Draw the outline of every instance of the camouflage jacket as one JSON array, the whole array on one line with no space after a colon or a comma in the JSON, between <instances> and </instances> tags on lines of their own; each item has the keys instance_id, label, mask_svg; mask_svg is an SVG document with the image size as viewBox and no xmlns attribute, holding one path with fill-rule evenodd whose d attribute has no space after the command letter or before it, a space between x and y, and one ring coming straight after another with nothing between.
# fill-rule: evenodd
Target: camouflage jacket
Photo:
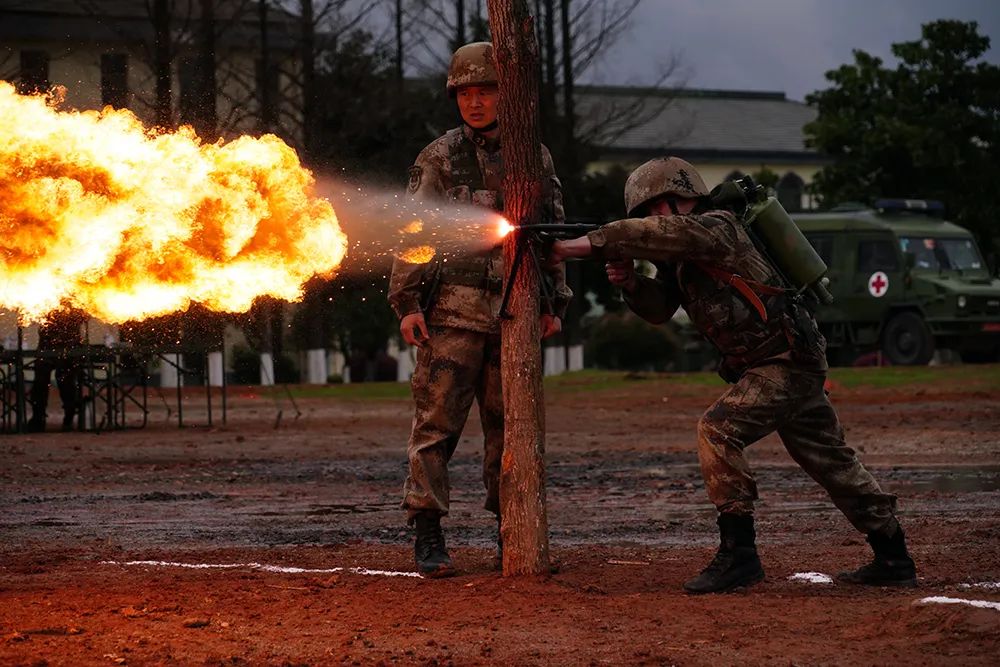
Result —
<instances>
[{"instance_id":1,"label":"camouflage jacket","mask_svg":"<svg viewBox=\"0 0 1000 667\"><path fill-rule=\"evenodd\" d=\"M398 317L421 311L430 298L433 304L426 316L429 324L485 332L499 332L499 319L504 273L502 248L498 247L488 254L449 259L447 263L413 264L397 259L393 263L388 299ZM419 199L474 203L502 211L502 186L503 170L499 142L482 136L465 126L451 130L430 144L419 154L409 173L409 195ZM556 175L549 150L542 146L545 173L548 177L545 207L550 221L560 223L565 221L560 183ZM555 314L562 318L572 293L566 285L563 266L549 271L556 297L554 305ZM425 294L429 284L437 292L432 295Z\"/></svg>"},{"instance_id":2,"label":"camouflage jacket","mask_svg":"<svg viewBox=\"0 0 1000 667\"><path fill-rule=\"evenodd\" d=\"M712 267L765 285L780 286L780 279L770 262L757 250L741 222L731 212L716 210L701 214L650 217L613 222L588 235L596 255L609 260L640 259L652 261L658 268L656 277L638 276L636 290L625 296L627 304L636 314L653 323L667 322L682 305L696 327L722 354L724 364L732 373L740 374L747 368L769 360L791 360L802 366L821 370L826 368L825 343L811 314L785 295L760 295L768 316L766 321L738 290L701 268Z\"/></svg>"}]
</instances>

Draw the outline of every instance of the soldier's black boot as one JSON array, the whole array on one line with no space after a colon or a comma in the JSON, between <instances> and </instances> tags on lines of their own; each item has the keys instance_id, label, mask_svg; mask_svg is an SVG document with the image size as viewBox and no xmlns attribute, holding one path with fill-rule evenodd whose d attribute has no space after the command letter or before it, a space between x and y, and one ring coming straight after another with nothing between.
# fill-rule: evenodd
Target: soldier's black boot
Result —
<instances>
[{"instance_id":1,"label":"soldier's black boot","mask_svg":"<svg viewBox=\"0 0 1000 667\"><path fill-rule=\"evenodd\" d=\"M912 587L917 585L915 565L906 548L904 531L898 524L890 537L881 532L868 533L867 540L874 551L874 558L872 562L853 571L838 573L837 580L846 583L877 586L889 586Z\"/></svg>"},{"instance_id":2,"label":"soldier's black boot","mask_svg":"<svg viewBox=\"0 0 1000 667\"><path fill-rule=\"evenodd\" d=\"M414 518L416 537L414 551L417 570L421 575L430 578L440 578L454 575L455 571L446 547L439 514L435 512L420 512Z\"/></svg>"},{"instance_id":3,"label":"soldier's black boot","mask_svg":"<svg viewBox=\"0 0 1000 667\"><path fill-rule=\"evenodd\" d=\"M684 590L691 594L717 593L752 585L764 579L764 573L756 549L753 515L738 515L723 513L718 518L720 533L720 546L714 558L700 574L684 584Z\"/></svg>"}]
</instances>

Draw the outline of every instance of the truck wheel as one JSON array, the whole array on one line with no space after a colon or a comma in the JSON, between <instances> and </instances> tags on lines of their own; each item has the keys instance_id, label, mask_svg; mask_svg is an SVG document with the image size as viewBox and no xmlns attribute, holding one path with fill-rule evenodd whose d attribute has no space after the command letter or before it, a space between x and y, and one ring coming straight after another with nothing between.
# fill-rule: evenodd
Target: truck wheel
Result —
<instances>
[{"instance_id":1,"label":"truck wheel","mask_svg":"<svg viewBox=\"0 0 1000 667\"><path fill-rule=\"evenodd\" d=\"M913 312L902 312L893 316L883 328L882 337L882 349L884 354L893 365L925 365L931 360L934 350L934 343L933 338L927 326L921 316Z\"/></svg>"}]
</instances>

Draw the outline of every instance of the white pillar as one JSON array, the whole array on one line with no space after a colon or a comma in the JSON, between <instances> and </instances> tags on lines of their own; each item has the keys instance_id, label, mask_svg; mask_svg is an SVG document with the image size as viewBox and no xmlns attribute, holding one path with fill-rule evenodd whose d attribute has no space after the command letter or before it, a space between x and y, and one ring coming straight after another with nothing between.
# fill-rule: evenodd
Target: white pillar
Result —
<instances>
[{"instance_id":1,"label":"white pillar","mask_svg":"<svg viewBox=\"0 0 1000 667\"><path fill-rule=\"evenodd\" d=\"M544 376L560 374L565 371L565 354L563 346L549 346L544 348Z\"/></svg>"},{"instance_id":2,"label":"white pillar","mask_svg":"<svg viewBox=\"0 0 1000 667\"><path fill-rule=\"evenodd\" d=\"M390 340L388 348L388 354L396 358L397 362L397 376L396 380L399 382L409 382L415 367L415 348L405 345L400 346L395 340Z\"/></svg>"},{"instance_id":3,"label":"white pillar","mask_svg":"<svg viewBox=\"0 0 1000 667\"><path fill-rule=\"evenodd\" d=\"M224 375L223 354L221 351L208 352L207 358L208 364L208 380L209 386L215 387L219 387L223 386Z\"/></svg>"},{"instance_id":4,"label":"white pillar","mask_svg":"<svg viewBox=\"0 0 1000 667\"><path fill-rule=\"evenodd\" d=\"M180 354L165 354L160 360L160 387L176 388L180 383L182 386L182 378L177 367L182 365L182 358Z\"/></svg>"},{"instance_id":5,"label":"white pillar","mask_svg":"<svg viewBox=\"0 0 1000 667\"><path fill-rule=\"evenodd\" d=\"M339 351L332 351L327 356L327 369L328 376L338 375L341 376L343 383L347 381L345 374L345 356Z\"/></svg>"},{"instance_id":6,"label":"white pillar","mask_svg":"<svg viewBox=\"0 0 1000 667\"><path fill-rule=\"evenodd\" d=\"M584 369L584 347L581 343L576 345L570 346L569 351L569 366L568 371L579 371Z\"/></svg>"},{"instance_id":7,"label":"white pillar","mask_svg":"<svg viewBox=\"0 0 1000 667\"><path fill-rule=\"evenodd\" d=\"M307 351L306 380L307 384L321 385L327 383L328 378L326 353L326 349L311 349Z\"/></svg>"},{"instance_id":8,"label":"white pillar","mask_svg":"<svg viewBox=\"0 0 1000 667\"><path fill-rule=\"evenodd\" d=\"M267 351L260 354L260 382L261 386L271 386L275 384L274 367L274 362L273 355Z\"/></svg>"}]
</instances>

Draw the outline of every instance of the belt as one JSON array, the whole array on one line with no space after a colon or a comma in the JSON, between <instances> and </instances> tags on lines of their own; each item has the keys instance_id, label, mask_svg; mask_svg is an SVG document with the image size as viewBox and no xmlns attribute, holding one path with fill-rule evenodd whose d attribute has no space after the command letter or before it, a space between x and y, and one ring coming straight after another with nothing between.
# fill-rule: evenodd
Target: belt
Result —
<instances>
[{"instance_id":1,"label":"belt","mask_svg":"<svg viewBox=\"0 0 1000 667\"><path fill-rule=\"evenodd\" d=\"M441 282L445 284L457 285L475 288L492 293L499 294L502 290L502 279L487 276L482 274L454 273L443 271L441 275Z\"/></svg>"},{"instance_id":2,"label":"belt","mask_svg":"<svg viewBox=\"0 0 1000 667\"><path fill-rule=\"evenodd\" d=\"M765 359L788 351L791 349L787 338L783 332L779 332L755 348L741 355L728 354L724 356L724 364L734 370L748 368Z\"/></svg>"}]
</instances>

